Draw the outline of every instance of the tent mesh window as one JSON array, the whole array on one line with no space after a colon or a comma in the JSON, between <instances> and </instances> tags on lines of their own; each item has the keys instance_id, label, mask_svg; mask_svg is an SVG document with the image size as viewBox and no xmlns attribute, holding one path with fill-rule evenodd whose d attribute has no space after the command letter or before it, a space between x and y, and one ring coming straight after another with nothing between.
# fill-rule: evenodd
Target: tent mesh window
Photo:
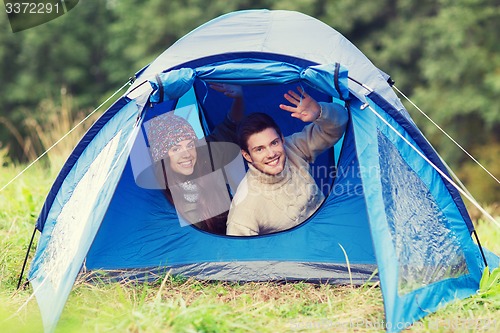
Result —
<instances>
[{"instance_id":1,"label":"tent mesh window","mask_svg":"<svg viewBox=\"0 0 500 333\"><path fill-rule=\"evenodd\" d=\"M120 131L104 148L96 157L83 176L78 182L69 199L64 205L53 225L52 237L45 250L40 258L41 264L37 267L45 267L46 273L49 274L50 283L56 290L60 285L64 277L63 274L66 270L61 268L66 266L70 262L78 249L76 245L80 243L82 237L86 237L85 222L92 213L92 208L99 197L99 193L106 185L106 181L115 161L114 158L118 152L121 136Z\"/></svg>"},{"instance_id":2,"label":"tent mesh window","mask_svg":"<svg viewBox=\"0 0 500 333\"><path fill-rule=\"evenodd\" d=\"M398 260L398 293L402 295L435 282L449 278L458 277L468 273L464 254L455 233L450 229L448 220L438 205L427 187L420 178L403 159L399 152L386 136L378 132L380 168L384 203L389 226L392 235L393 243Z\"/></svg>"}]
</instances>

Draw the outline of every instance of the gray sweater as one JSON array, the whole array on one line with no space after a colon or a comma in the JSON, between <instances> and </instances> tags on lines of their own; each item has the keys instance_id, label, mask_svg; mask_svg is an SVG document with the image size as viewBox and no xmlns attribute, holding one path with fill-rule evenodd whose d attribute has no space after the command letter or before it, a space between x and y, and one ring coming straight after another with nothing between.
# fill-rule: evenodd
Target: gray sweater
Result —
<instances>
[{"instance_id":1,"label":"gray sweater","mask_svg":"<svg viewBox=\"0 0 500 333\"><path fill-rule=\"evenodd\" d=\"M242 236L247 236L267 234L289 229L305 221L320 205L325 198L310 173L310 164L320 153L329 148L339 140L345 131L348 118L347 110L338 104L320 103L322 107L322 112L320 117L301 131L285 138L285 146L286 158L284 170L279 175L270 175L263 173L250 165L247 173L238 188L231 205L227 225L227 235Z\"/></svg>"}]
</instances>

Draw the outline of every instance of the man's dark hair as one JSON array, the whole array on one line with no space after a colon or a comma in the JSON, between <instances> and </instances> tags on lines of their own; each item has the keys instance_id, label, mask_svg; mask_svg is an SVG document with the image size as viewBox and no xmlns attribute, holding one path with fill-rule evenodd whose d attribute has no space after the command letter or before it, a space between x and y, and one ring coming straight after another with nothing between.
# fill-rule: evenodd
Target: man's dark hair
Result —
<instances>
[{"instance_id":1,"label":"man's dark hair","mask_svg":"<svg viewBox=\"0 0 500 333\"><path fill-rule=\"evenodd\" d=\"M282 133L280 129L276 123L273 118L268 115L263 113L258 112L250 114L243 119L239 124L237 128L237 135L238 143L241 149L248 152L248 140L251 135L261 132L269 128L273 128L281 139Z\"/></svg>"}]
</instances>

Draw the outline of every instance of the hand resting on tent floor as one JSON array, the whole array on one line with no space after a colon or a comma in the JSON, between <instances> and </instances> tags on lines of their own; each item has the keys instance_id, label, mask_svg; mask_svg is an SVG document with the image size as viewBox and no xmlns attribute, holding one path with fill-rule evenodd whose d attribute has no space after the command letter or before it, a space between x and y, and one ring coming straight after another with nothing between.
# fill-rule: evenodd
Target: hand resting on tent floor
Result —
<instances>
[{"instance_id":1,"label":"hand resting on tent floor","mask_svg":"<svg viewBox=\"0 0 500 333\"><path fill-rule=\"evenodd\" d=\"M227 224L227 235L240 236L247 236L267 234L289 229L305 221L322 203L324 197L310 173L310 164L319 154L333 145L341 138L345 130L348 118L346 107L336 103L319 103L299 87L297 92L289 91L284 96L293 106L281 104L280 108L291 113L291 116L312 123L304 127L302 131L283 138L281 130L270 116L262 113L253 113L243 119L238 127L238 141L243 156L248 163L249 169L239 186L232 202Z\"/></svg>"}]
</instances>

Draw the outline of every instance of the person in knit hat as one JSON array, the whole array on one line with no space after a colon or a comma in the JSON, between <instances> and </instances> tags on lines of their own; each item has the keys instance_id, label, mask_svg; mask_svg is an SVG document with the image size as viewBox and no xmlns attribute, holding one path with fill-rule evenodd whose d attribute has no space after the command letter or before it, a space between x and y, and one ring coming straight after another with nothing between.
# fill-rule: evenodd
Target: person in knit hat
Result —
<instances>
[{"instance_id":1,"label":"person in knit hat","mask_svg":"<svg viewBox=\"0 0 500 333\"><path fill-rule=\"evenodd\" d=\"M167 199L175 208L180 218L185 222L206 231L217 234L225 234L227 216L230 205L230 200L222 168L240 154L237 148L236 127L244 112L244 107L241 87L224 84L211 84L212 88L225 94L233 99L232 107L224 121L215 128L210 135L201 140L198 139L194 130L187 120L171 111L151 119L147 131L147 135L150 147L150 151L158 181L164 185L164 193ZM220 142L233 144L221 144Z\"/></svg>"},{"instance_id":2,"label":"person in knit hat","mask_svg":"<svg viewBox=\"0 0 500 333\"><path fill-rule=\"evenodd\" d=\"M196 145L197 137L194 130L187 120L171 112L168 113L158 116L152 119L149 126L148 137L150 144L150 149L153 162L158 162L168 157L169 165L170 169L175 173L183 174L187 176L193 173L197 158Z\"/></svg>"},{"instance_id":3,"label":"person in knit hat","mask_svg":"<svg viewBox=\"0 0 500 333\"><path fill-rule=\"evenodd\" d=\"M248 163L248 171L239 186L232 201L227 223L227 235L238 236L250 236L267 234L289 229L301 223L317 210L325 198L310 173L310 163L322 152L335 144L343 135L348 119L348 113L345 107L336 103L318 103L300 87L298 93L289 90L284 96L293 106L280 104L280 108L291 113L292 117L311 123L300 132L284 138L279 128L271 117L262 113L253 113L242 120L237 130L238 140L242 155Z\"/></svg>"}]
</instances>

